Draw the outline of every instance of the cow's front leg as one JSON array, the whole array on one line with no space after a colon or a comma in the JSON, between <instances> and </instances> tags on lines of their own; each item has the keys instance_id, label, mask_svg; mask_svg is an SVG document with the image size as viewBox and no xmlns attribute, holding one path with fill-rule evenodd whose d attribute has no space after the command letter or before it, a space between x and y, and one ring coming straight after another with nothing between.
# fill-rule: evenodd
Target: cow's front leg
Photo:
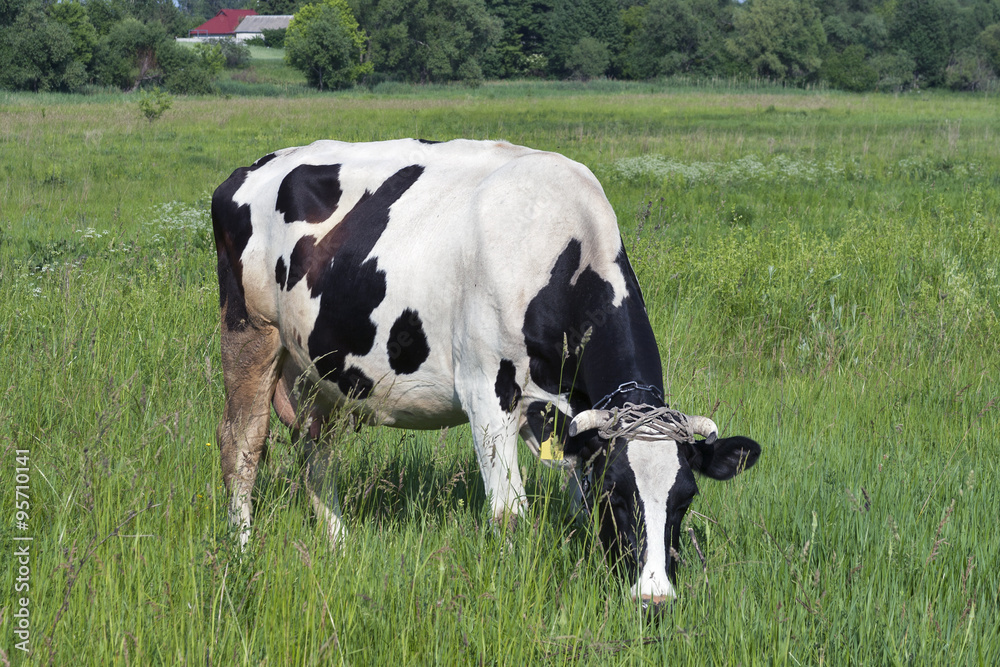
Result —
<instances>
[{"instance_id":1,"label":"cow's front leg","mask_svg":"<svg viewBox=\"0 0 1000 667\"><path fill-rule=\"evenodd\" d=\"M323 419L310 417L302 442L303 479L305 490L317 518L324 526L332 547L337 548L345 539L347 531L341 515L336 484L336 468L330 434L322 432Z\"/></svg>"},{"instance_id":2,"label":"cow's front leg","mask_svg":"<svg viewBox=\"0 0 1000 667\"><path fill-rule=\"evenodd\" d=\"M471 413L470 418L475 451L483 479L486 494L489 499L493 520L502 526L518 516L527 506L521 475L517 460L517 416L496 409ZM483 419L485 413L489 418Z\"/></svg>"}]
</instances>

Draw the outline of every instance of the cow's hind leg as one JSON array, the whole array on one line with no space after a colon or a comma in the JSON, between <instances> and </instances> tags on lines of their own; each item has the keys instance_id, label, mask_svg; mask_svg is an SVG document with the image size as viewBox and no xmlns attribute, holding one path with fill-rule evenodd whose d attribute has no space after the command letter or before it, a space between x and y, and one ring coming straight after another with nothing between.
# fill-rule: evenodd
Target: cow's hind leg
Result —
<instances>
[{"instance_id":1,"label":"cow's hind leg","mask_svg":"<svg viewBox=\"0 0 1000 667\"><path fill-rule=\"evenodd\" d=\"M240 545L244 548L249 538L252 509L251 494L267 438L272 397L279 375L282 351L278 329L271 324L253 321L250 317L234 317L229 308L232 303L222 306L222 360L226 399L224 411L217 433L221 454L221 467L223 480L230 496L229 517L232 524L239 532Z\"/></svg>"}]
</instances>

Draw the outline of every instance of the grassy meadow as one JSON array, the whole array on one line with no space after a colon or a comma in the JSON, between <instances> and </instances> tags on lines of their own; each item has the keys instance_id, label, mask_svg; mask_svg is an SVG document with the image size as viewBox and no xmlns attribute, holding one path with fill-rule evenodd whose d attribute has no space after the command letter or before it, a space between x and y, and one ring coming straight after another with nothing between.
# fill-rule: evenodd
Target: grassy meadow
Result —
<instances>
[{"instance_id":1,"label":"grassy meadow","mask_svg":"<svg viewBox=\"0 0 1000 667\"><path fill-rule=\"evenodd\" d=\"M1000 662L1000 109L996 97L920 94L898 96L596 83L591 85L505 83L476 88L385 86L381 91L291 98L180 98L157 122L146 122L130 96L0 95L0 419L3 561L0 565L0 662L14 664L452 664L991 665ZM764 449L756 468L726 484L704 480L685 522L678 602L658 616L644 614L609 572L589 527L575 522L559 475L521 451L532 509L515 532L498 536L490 527L467 426L428 433L369 428L341 437L339 487L350 536L343 551L332 553L300 493L290 434L273 419L269 460L259 479L252 548L241 558L228 529L214 432L223 404L214 250L208 213L211 192L234 169L278 148L325 138L360 141L405 138L497 138L563 153L594 170L615 208L661 349L670 403L682 411L712 415L725 435L750 434ZM15 648L21 596L30 599L30 654ZM30 535L30 591L15 592L20 571L15 552ZM16 483L28 487L27 528L15 524ZM18 451L27 452L30 482L17 477Z\"/></svg>"}]
</instances>

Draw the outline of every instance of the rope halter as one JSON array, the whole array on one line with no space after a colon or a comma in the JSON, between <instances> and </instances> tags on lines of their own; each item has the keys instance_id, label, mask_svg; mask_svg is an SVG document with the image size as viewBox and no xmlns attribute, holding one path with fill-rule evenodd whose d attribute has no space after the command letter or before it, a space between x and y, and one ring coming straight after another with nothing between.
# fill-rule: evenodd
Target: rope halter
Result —
<instances>
[{"instance_id":1,"label":"rope halter","mask_svg":"<svg viewBox=\"0 0 1000 667\"><path fill-rule=\"evenodd\" d=\"M625 403L623 407L610 410L590 410L580 413L570 424L569 432L570 437L587 430L596 429L601 438L612 443L620 437L645 441L670 440L678 442L694 442L694 435L701 435L706 438L706 444L713 444L718 437L718 428L710 418L699 416L690 416L665 406L657 407L646 404Z\"/></svg>"}]
</instances>

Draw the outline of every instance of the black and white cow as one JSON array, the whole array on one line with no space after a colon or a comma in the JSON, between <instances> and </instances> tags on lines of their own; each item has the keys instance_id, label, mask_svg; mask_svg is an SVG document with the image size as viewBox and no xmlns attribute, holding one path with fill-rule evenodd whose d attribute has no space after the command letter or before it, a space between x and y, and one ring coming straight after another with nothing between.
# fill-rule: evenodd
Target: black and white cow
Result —
<instances>
[{"instance_id":1,"label":"black and white cow","mask_svg":"<svg viewBox=\"0 0 1000 667\"><path fill-rule=\"evenodd\" d=\"M278 151L236 171L214 192L212 213L218 257L226 402L218 433L223 477L231 497L230 516L246 543L251 519L251 492L265 444L272 402L281 421L304 436L305 489L334 542L344 534L331 476L324 475L329 451L320 437L325 417L342 407L369 423L424 430L468 422L493 516L501 521L526 509L521 474L516 458L518 433L535 452L556 432L570 465L593 471L592 507L598 511L602 543L629 578L634 596L652 603L675 597L673 549L679 548L680 521L697 491L694 472L725 480L754 464L761 448L742 436L717 441L715 424L705 418L691 418L691 426L707 440L621 437L609 442L596 430L614 421L627 403L662 408L662 371L656 341L610 205L598 181L587 168L560 155L499 142L402 140L359 144L326 141Z\"/></svg>"}]
</instances>

